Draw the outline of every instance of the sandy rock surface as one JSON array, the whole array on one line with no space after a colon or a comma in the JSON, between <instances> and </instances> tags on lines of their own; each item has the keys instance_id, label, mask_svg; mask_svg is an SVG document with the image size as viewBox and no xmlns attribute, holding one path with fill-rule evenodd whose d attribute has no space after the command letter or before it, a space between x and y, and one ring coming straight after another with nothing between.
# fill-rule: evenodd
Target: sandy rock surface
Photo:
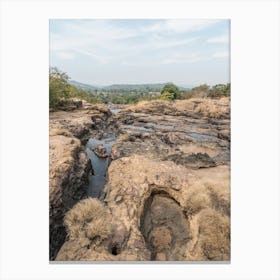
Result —
<instances>
[{"instance_id":1,"label":"sandy rock surface","mask_svg":"<svg viewBox=\"0 0 280 280\"><path fill-rule=\"evenodd\" d=\"M112 162L109 168L109 183L106 187L106 196L103 203L104 211L109 209L111 230L106 240L101 242L97 234L94 239L88 240L88 246L74 254L69 243L81 244L85 242L84 238L77 238L66 242L55 260L127 260L127 256L132 260L138 261L143 260L229 260L230 245L229 224L230 193L229 188L229 166L220 166L205 170L192 170L169 161L164 162L151 160L141 156L136 156L122 158ZM86 219L97 219L94 213L88 213Z\"/></svg>"},{"instance_id":2,"label":"sandy rock surface","mask_svg":"<svg viewBox=\"0 0 280 280\"><path fill-rule=\"evenodd\" d=\"M178 164L193 168L201 168L212 167L223 164L229 164L230 160L230 137L229 100L225 98L218 100L206 100L200 99L182 100L174 102L164 102L160 101L144 102L129 107L121 111L118 118L119 124L119 132L117 140L113 147L113 151L123 156L128 156L136 154L144 155L152 159L169 160L173 161Z\"/></svg>"}]
</instances>

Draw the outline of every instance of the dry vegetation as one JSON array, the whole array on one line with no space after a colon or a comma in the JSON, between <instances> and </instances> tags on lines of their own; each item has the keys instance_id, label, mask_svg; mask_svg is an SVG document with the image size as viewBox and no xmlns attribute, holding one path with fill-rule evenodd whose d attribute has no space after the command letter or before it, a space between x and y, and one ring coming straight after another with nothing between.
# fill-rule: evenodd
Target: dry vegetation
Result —
<instances>
[{"instance_id":1,"label":"dry vegetation","mask_svg":"<svg viewBox=\"0 0 280 280\"><path fill-rule=\"evenodd\" d=\"M200 113L204 116L214 118L220 118L230 113L229 102L229 98L225 97L218 100L208 99L196 100L198 99L193 99L193 101L198 103L198 104L195 108L195 113Z\"/></svg>"},{"instance_id":2,"label":"dry vegetation","mask_svg":"<svg viewBox=\"0 0 280 280\"><path fill-rule=\"evenodd\" d=\"M212 209L205 209L200 212L198 217L199 229L199 233L200 237L198 246L201 247L203 253L207 258L209 260L228 260L230 255L230 223L228 217L225 216Z\"/></svg>"},{"instance_id":3,"label":"dry vegetation","mask_svg":"<svg viewBox=\"0 0 280 280\"><path fill-rule=\"evenodd\" d=\"M230 111L230 107L229 105L230 101L230 97L224 97L219 99L201 98L193 98L186 100L167 101L163 100L145 101L138 102L136 105L132 105L128 107L128 110L135 112L149 113L156 112L160 112L164 114L177 115L187 115L193 113L201 114L206 117L215 118L220 118L229 115Z\"/></svg>"},{"instance_id":4,"label":"dry vegetation","mask_svg":"<svg viewBox=\"0 0 280 280\"><path fill-rule=\"evenodd\" d=\"M109 236L110 232L110 216L108 212L100 200L92 198L81 200L81 201L74 206L65 216L64 222L66 226L68 236L70 240L75 239L86 238L92 240L95 238L105 239Z\"/></svg>"},{"instance_id":5,"label":"dry vegetation","mask_svg":"<svg viewBox=\"0 0 280 280\"><path fill-rule=\"evenodd\" d=\"M51 129L49 132L49 136L64 135L62 136L69 137L73 137L73 136L68 130L64 129Z\"/></svg>"}]
</instances>

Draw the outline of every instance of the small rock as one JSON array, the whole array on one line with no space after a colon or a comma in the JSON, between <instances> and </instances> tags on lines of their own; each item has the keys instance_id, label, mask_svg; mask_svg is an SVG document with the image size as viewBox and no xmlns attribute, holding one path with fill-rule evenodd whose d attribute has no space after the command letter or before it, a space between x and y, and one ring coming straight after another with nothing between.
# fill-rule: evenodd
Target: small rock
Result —
<instances>
[{"instance_id":1,"label":"small rock","mask_svg":"<svg viewBox=\"0 0 280 280\"><path fill-rule=\"evenodd\" d=\"M130 219L131 218L135 216L135 209L134 208L130 208L128 211Z\"/></svg>"},{"instance_id":2,"label":"small rock","mask_svg":"<svg viewBox=\"0 0 280 280\"><path fill-rule=\"evenodd\" d=\"M118 195L120 196L118 196L115 198L115 202L121 202L123 200L122 196Z\"/></svg>"}]
</instances>

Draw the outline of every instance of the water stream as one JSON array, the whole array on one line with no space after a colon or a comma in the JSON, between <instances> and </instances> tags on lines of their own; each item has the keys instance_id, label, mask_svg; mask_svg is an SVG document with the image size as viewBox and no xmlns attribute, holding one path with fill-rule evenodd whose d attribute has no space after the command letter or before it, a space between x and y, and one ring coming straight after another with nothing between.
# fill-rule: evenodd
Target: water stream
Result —
<instances>
[{"instance_id":1,"label":"water stream","mask_svg":"<svg viewBox=\"0 0 280 280\"><path fill-rule=\"evenodd\" d=\"M111 104L109 104L108 107L113 114L115 115L119 114L118 113L121 109Z\"/></svg>"},{"instance_id":2,"label":"water stream","mask_svg":"<svg viewBox=\"0 0 280 280\"><path fill-rule=\"evenodd\" d=\"M91 138L88 141L86 145L86 151L87 155L91 162L92 168L94 174L90 177L88 189L88 196L91 197L96 197L98 198L103 188L107 181L106 178L106 173L108 168L112 146L113 143L115 139L115 135L116 134L113 133L109 134L104 138L100 140L95 139ZM106 152L109 156L106 158L101 158L96 155L93 151L93 148L97 147L97 146L101 144L106 148Z\"/></svg>"},{"instance_id":3,"label":"water stream","mask_svg":"<svg viewBox=\"0 0 280 280\"><path fill-rule=\"evenodd\" d=\"M198 133L190 133L190 136L201 141L209 141L213 140L214 137L209 135L206 135Z\"/></svg>"},{"instance_id":4,"label":"water stream","mask_svg":"<svg viewBox=\"0 0 280 280\"><path fill-rule=\"evenodd\" d=\"M106 175L109 164L111 159L110 158L112 147L116 137L115 133L108 133L100 140L92 138L89 139L86 145L86 153L91 162L93 174L89 179L89 184L87 187L88 196L91 197L99 198L101 194L103 188L107 182ZM127 130L136 131L152 132L161 125L159 124L147 123L143 126L133 125L123 125L123 129ZM104 146L106 150L108 157L104 158L99 157L92 151L100 144ZM188 134L192 137L198 140L203 141L209 141L213 139L213 136L197 133L192 133ZM110 103L108 107L115 116L121 110ZM170 124L164 125L165 128L170 128Z\"/></svg>"}]
</instances>

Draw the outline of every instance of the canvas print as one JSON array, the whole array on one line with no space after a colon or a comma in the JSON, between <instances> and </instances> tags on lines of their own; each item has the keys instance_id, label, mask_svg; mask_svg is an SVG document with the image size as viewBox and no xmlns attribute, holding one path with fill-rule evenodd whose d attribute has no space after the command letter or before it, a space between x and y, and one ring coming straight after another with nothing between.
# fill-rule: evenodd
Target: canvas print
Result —
<instances>
[{"instance_id":1,"label":"canvas print","mask_svg":"<svg viewBox=\"0 0 280 280\"><path fill-rule=\"evenodd\" d=\"M230 19L50 19L49 24L49 228L49 261L89 261L137 261L163 262L190 261L230 261L230 141Z\"/></svg>"}]
</instances>

